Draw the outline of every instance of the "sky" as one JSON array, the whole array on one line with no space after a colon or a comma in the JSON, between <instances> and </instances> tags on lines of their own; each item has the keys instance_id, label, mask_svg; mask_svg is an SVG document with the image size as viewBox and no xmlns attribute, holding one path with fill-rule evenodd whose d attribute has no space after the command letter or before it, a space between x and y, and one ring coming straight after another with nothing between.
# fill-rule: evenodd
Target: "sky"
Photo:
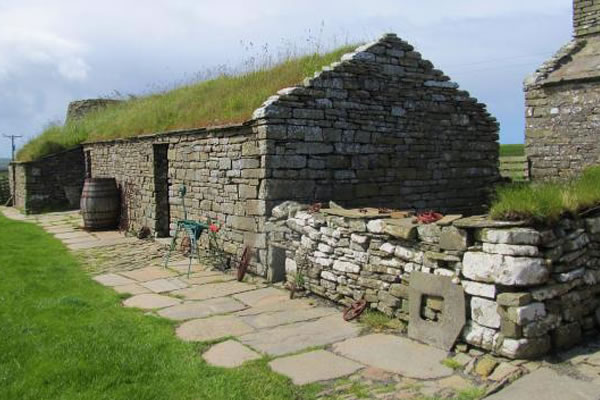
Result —
<instances>
[{"instance_id":1,"label":"sky","mask_svg":"<svg viewBox=\"0 0 600 400\"><path fill-rule=\"evenodd\" d=\"M524 139L524 103L522 80L571 38L572 0L357 0L306 0L293 2L284 0L104 0L95 2L75 0L0 0L0 134L21 135L17 147L38 134L49 124L63 121L68 103L78 99L114 96L142 95L208 76L223 67L241 68L253 58L328 49L344 44L371 41L386 32L393 32L413 44L422 55L481 101L501 123L500 143L522 143ZM0 137L0 157L10 157L10 141Z\"/></svg>"}]
</instances>

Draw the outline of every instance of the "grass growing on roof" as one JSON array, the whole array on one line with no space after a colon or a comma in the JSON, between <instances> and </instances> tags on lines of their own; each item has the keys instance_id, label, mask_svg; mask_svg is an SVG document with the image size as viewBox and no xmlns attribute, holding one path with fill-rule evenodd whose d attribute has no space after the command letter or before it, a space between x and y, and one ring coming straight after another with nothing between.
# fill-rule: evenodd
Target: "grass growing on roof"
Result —
<instances>
[{"instance_id":1,"label":"grass growing on roof","mask_svg":"<svg viewBox=\"0 0 600 400\"><path fill-rule=\"evenodd\" d=\"M316 385L296 387L286 378L270 371L265 358L234 369L215 368L206 364L199 355L208 345L183 342L175 338L173 322L145 314L140 310L127 309L120 306L121 295L92 281L60 242L33 224L11 221L0 215L0 400L47 399L147 400L248 399L311 399L320 388Z\"/></svg>"},{"instance_id":2,"label":"grass growing on roof","mask_svg":"<svg viewBox=\"0 0 600 400\"><path fill-rule=\"evenodd\" d=\"M523 219L530 219L540 222L552 222L557 220L565 213L574 214L592 207L600 205L600 165L585 170L580 177L568 182L520 183L498 186L496 193L496 198L491 207L490 212L492 219L506 219L510 220Z\"/></svg>"},{"instance_id":3,"label":"grass growing on roof","mask_svg":"<svg viewBox=\"0 0 600 400\"><path fill-rule=\"evenodd\" d=\"M167 92L136 98L89 114L80 121L69 123L64 126L51 126L18 151L17 160L26 161L37 159L45 155L73 147L85 141L93 141L122 138L177 129L195 128L238 123L248 120L256 108L282 88L296 85L322 68L340 59L342 55L353 50L355 46L344 46L326 54L314 54L297 58L292 58L269 68L265 68L235 76L224 75L215 79L183 86Z\"/></svg>"}]
</instances>

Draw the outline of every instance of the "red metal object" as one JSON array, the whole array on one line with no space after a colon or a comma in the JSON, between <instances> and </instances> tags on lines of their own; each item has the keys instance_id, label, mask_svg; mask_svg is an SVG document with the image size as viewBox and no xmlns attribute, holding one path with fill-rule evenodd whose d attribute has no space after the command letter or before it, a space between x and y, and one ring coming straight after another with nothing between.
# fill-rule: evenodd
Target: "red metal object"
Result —
<instances>
[{"instance_id":1,"label":"red metal object","mask_svg":"<svg viewBox=\"0 0 600 400\"><path fill-rule=\"evenodd\" d=\"M351 304L351 306L345 309L343 315L343 319L346 321L350 321L358 317L365 309L367 305L367 304L366 300L362 299Z\"/></svg>"},{"instance_id":2,"label":"red metal object","mask_svg":"<svg viewBox=\"0 0 600 400\"><path fill-rule=\"evenodd\" d=\"M312 214L312 213L316 213L320 211L322 208L322 203L314 203L308 208L308 212Z\"/></svg>"},{"instance_id":3,"label":"red metal object","mask_svg":"<svg viewBox=\"0 0 600 400\"><path fill-rule=\"evenodd\" d=\"M246 273L250 260L250 249L247 245L243 252L237 271L237 279L240 283L243 280Z\"/></svg>"},{"instance_id":4,"label":"red metal object","mask_svg":"<svg viewBox=\"0 0 600 400\"><path fill-rule=\"evenodd\" d=\"M443 215L440 213L432 211L428 211L424 212L418 213L416 218L419 223L428 224L433 223L443 218Z\"/></svg>"}]
</instances>

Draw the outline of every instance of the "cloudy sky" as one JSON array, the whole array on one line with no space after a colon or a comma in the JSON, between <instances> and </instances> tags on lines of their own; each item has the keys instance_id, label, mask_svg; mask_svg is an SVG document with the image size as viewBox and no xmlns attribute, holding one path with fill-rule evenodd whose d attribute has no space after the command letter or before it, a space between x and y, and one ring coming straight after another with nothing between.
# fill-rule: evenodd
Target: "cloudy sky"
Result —
<instances>
[{"instance_id":1,"label":"cloudy sky","mask_svg":"<svg viewBox=\"0 0 600 400\"><path fill-rule=\"evenodd\" d=\"M501 123L501 143L522 143L524 129L522 79L571 38L571 0L305 0L296 2L281 0L104 0L96 2L75 0L0 0L0 133L24 135L18 144L38 133L49 123L63 120L68 103L76 99L145 93L166 88L206 74L221 65L240 66L251 57L266 51L273 56L290 51L299 52L317 47L327 48L347 42L368 41L385 32L394 32L417 47L422 54L487 105ZM10 142L0 138L0 158L10 155Z\"/></svg>"}]
</instances>

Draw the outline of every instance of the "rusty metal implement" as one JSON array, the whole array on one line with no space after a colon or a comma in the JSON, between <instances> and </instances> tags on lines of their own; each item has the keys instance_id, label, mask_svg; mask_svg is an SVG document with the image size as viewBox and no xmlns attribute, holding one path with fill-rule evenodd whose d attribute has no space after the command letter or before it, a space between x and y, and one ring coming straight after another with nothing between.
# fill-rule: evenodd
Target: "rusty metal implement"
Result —
<instances>
[{"instance_id":1,"label":"rusty metal implement","mask_svg":"<svg viewBox=\"0 0 600 400\"><path fill-rule=\"evenodd\" d=\"M365 309L367 305L367 301L363 299L359 299L361 300L356 301L349 306L351 307L346 308L344 311L343 315L343 319L346 321L350 321L360 316Z\"/></svg>"}]
</instances>

